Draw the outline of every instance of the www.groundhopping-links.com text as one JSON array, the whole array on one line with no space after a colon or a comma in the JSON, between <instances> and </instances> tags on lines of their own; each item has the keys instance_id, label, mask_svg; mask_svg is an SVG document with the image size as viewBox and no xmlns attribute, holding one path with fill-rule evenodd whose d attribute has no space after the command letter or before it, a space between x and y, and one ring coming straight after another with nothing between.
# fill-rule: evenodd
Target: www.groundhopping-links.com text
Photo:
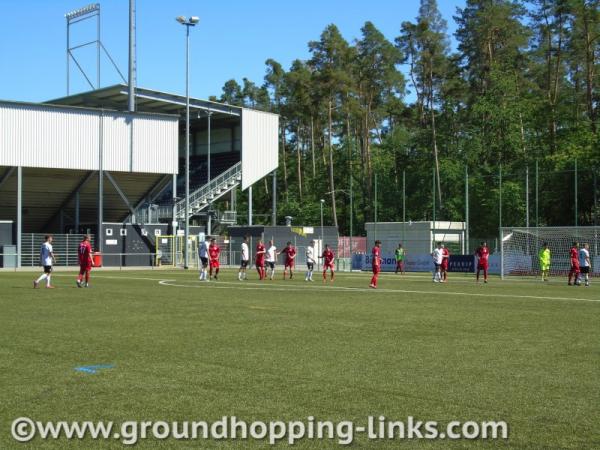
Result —
<instances>
[{"instance_id":1,"label":"www.groundhopping-links.com text","mask_svg":"<svg viewBox=\"0 0 600 450\"><path fill-rule=\"evenodd\" d=\"M111 421L102 422L84 421L75 422L61 421L49 422L39 421L26 417L21 417L12 421L11 432L12 438L20 442L28 442L34 439L47 440L81 440L85 439L102 440L117 440L126 445L135 445L141 440L151 439L162 440L204 440L208 441L237 440L248 440L265 441L272 445L282 441L292 444L302 440L334 440L341 445L349 445L360 435L369 440L411 440L415 439L440 440L446 439L489 440L508 439L508 424L503 421L451 421L444 425L436 421L421 421L411 416L403 420L391 420L383 416L369 416L362 426L351 420L334 421L328 420L317 420L311 415L304 420L284 421L279 420L267 421L246 421L233 416L225 416L215 421L182 421L178 422L160 421L126 421L118 425Z\"/></svg>"}]
</instances>

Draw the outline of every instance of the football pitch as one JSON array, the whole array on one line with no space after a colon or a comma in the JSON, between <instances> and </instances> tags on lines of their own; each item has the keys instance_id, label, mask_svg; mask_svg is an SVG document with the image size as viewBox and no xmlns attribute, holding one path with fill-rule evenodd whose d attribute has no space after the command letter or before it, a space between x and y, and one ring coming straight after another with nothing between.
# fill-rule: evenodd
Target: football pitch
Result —
<instances>
[{"instance_id":1,"label":"football pitch","mask_svg":"<svg viewBox=\"0 0 600 450\"><path fill-rule=\"evenodd\" d=\"M195 272L157 270L153 271L93 271L91 289L77 289L73 272L54 273L55 290L31 289L34 272L0 273L0 448L122 448L119 440L34 440L24 445L11 438L11 422L21 416L37 421L215 421L229 415L248 421L343 420L365 425L368 415L406 422L408 417L445 424L451 421L505 421L508 425L509 439L409 440L370 440L366 434L357 434L351 448L574 448L600 448L600 283L588 287L568 287L562 277L545 284L531 280L502 281L494 277L488 285L476 284L472 277L454 275L448 284L433 284L429 275L381 275L378 290L368 289L370 274L337 274L334 284L306 283L301 275L296 279L259 282L255 272L249 271L249 281L238 282L234 270L224 270L218 282L200 283ZM270 447L264 441L140 439L137 448L215 448ZM339 448L337 439L303 440L293 445L298 448ZM276 446L287 447L285 439Z\"/></svg>"}]
</instances>

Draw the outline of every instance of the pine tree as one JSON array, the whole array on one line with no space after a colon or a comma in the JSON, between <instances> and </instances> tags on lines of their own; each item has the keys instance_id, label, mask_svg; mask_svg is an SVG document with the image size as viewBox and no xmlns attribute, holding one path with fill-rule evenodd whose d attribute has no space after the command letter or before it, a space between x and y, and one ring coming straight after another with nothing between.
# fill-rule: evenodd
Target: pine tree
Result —
<instances>
[{"instance_id":1,"label":"pine tree","mask_svg":"<svg viewBox=\"0 0 600 450\"><path fill-rule=\"evenodd\" d=\"M351 82L349 71L350 47L335 25L331 24L322 33L319 41L313 41L309 43L309 49L312 54L310 64L315 72L315 77L318 83L317 89L322 95L326 104L327 126L327 137L329 184L333 225L337 227L338 223L334 174L334 151L333 147L334 127L334 110L341 104L341 100L350 88Z\"/></svg>"}]
</instances>

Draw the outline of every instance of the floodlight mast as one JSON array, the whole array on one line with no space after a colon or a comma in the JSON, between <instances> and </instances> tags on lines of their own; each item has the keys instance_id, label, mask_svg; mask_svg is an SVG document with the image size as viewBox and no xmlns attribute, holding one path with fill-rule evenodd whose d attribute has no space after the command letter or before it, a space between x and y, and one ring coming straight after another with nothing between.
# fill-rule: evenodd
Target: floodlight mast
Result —
<instances>
[{"instance_id":1,"label":"floodlight mast","mask_svg":"<svg viewBox=\"0 0 600 450\"><path fill-rule=\"evenodd\" d=\"M72 58L75 63L92 89L98 89L100 86L100 50L101 46L100 33L100 3L95 3L83 7L65 14L67 26L67 96L70 92L70 59ZM70 27L74 24L94 17L97 17L96 30L96 40L73 47L71 47L70 36ZM96 63L97 67L96 76L96 88L92 83L71 51L92 44L96 44Z\"/></svg>"},{"instance_id":2,"label":"floodlight mast","mask_svg":"<svg viewBox=\"0 0 600 450\"><path fill-rule=\"evenodd\" d=\"M101 42L101 11L99 3L94 3L65 14L66 24L66 81L67 95L70 95L70 64L72 59L76 67L83 76L88 85L92 90L99 89L101 84L100 76L101 64L101 52L104 51L108 59L117 72L125 84L127 81L119 69L114 60ZM92 18L96 18L96 39L76 45L71 45L71 40L70 27L76 24ZM96 48L96 80L95 84L92 82L75 56L74 51L94 44Z\"/></svg>"},{"instance_id":3,"label":"floodlight mast","mask_svg":"<svg viewBox=\"0 0 600 450\"><path fill-rule=\"evenodd\" d=\"M129 0L129 51L128 74L128 109L131 113L135 111L135 97L136 75L136 25L135 0Z\"/></svg>"},{"instance_id":4,"label":"floodlight mast","mask_svg":"<svg viewBox=\"0 0 600 450\"><path fill-rule=\"evenodd\" d=\"M189 161L190 153L189 143L190 125L190 108L189 85L189 29L199 23L199 18L196 16L192 16L188 19L184 16L177 16L175 20L186 27L186 113L185 153L185 209L184 246L185 251L184 256L184 268L188 270L190 261L189 254L189 199L190 181L189 177L190 173Z\"/></svg>"}]
</instances>

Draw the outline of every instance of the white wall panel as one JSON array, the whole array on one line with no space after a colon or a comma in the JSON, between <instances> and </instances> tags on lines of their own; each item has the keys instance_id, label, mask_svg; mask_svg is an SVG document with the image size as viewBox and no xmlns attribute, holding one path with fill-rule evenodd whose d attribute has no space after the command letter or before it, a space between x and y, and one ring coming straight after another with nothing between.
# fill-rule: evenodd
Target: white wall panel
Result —
<instances>
[{"instance_id":1,"label":"white wall panel","mask_svg":"<svg viewBox=\"0 0 600 450\"><path fill-rule=\"evenodd\" d=\"M83 111L77 115L72 114L67 110L41 106L21 105L8 105L0 104L0 165L20 165L26 167L56 167L74 169L91 170L98 165L97 153L91 153L93 147L98 148L98 119L94 114Z\"/></svg>"},{"instance_id":2,"label":"white wall panel","mask_svg":"<svg viewBox=\"0 0 600 450\"><path fill-rule=\"evenodd\" d=\"M242 112L242 189L244 190L273 171L278 167L278 122L279 118L277 115L253 110L243 109Z\"/></svg>"},{"instance_id":3,"label":"white wall panel","mask_svg":"<svg viewBox=\"0 0 600 450\"><path fill-rule=\"evenodd\" d=\"M130 165L131 159L130 138L131 134L129 126L131 119L124 116L108 115L104 114L102 118L103 127L102 128L103 170L125 172L130 170Z\"/></svg>"},{"instance_id":4,"label":"white wall panel","mask_svg":"<svg viewBox=\"0 0 600 450\"><path fill-rule=\"evenodd\" d=\"M68 108L45 105L5 102L0 102L0 166L13 166L85 170L98 170L100 165L100 150L102 146L103 170L125 172L132 171L150 173L177 173L178 118L157 115L135 114L74 108ZM131 128L133 124L134 148L131 148Z\"/></svg>"},{"instance_id":5,"label":"white wall panel","mask_svg":"<svg viewBox=\"0 0 600 450\"><path fill-rule=\"evenodd\" d=\"M178 142L179 134L177 120L174 124L171 118L161 117L144 117L142 116L135 119L133 131L134 140L133 157L133 171L147 173L178 173Z\"/></svg>"}]
</instances>

